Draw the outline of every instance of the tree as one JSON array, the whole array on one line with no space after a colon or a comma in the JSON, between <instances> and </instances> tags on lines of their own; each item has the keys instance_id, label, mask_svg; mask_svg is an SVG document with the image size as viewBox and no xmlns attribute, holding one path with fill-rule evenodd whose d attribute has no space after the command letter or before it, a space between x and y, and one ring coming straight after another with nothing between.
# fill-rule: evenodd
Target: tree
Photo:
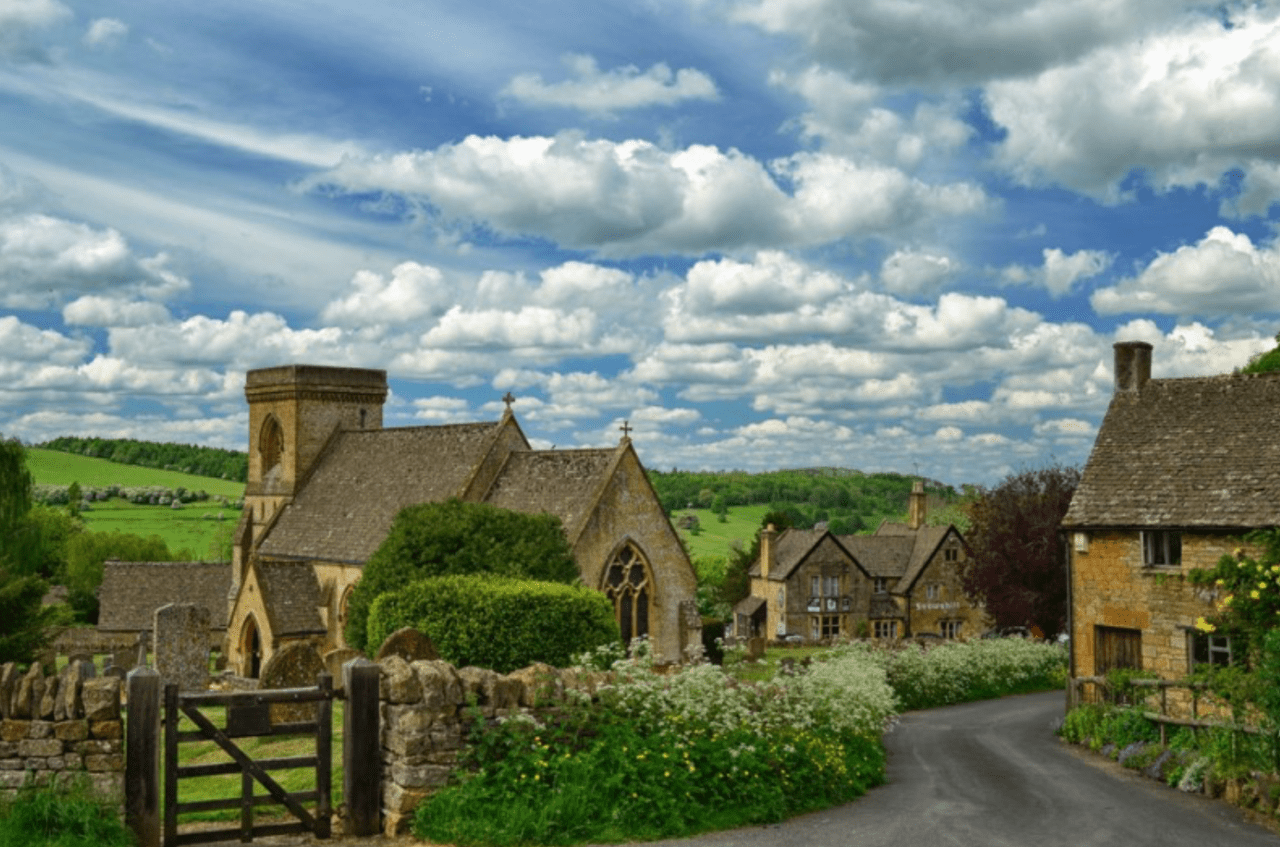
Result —
<instances>
[{"instance_id":1,"label":"tree","mask_svg":"<svg viewBox=\"0 0 1280 847\"><path fill-rule=\"evenodd\" d=\"M1067 583L1066 550L1057 532L1081 478L1081 469L1057 464L1042 468L1013 473L993 488L980 487L970 509L971 525L966 537L971 553L964 575L965 590L972 598L983 600L997 627L1016 626L1036 626L1051 638L1064 630L1066 625Z\"/></svg>"},{"instance_id":2,"label":"tree","mask_svg":"<svg viewBox=\"0 0 1280 847\"><path fill-rule=\"evenodd\" d=\"M428 577L489 573L503 576L569 584L580 577L559 518L549 514L531 515L456 499L408 507L397 515L386 539L366 564L349 600L345 636L348 644L361 651L366 647L368 614L373 601L380 595Z\"/></svg>"},{"instance_id":3,"label":"tree","mask_svg":"<svg viewBox=\"0 0 1280 847\"><path fill-rule=\"evenodd\" d=\"M1248 364L1242 369L1242 373L1263 373L1280 371L1280 334L1276 335L1277 346L1271 350L1253 357Z\"/></svg>"},{"instance_id":4,"label":"tree","mask_svg":"<svg viewBox=\"0 0 1280 847\"><path fill-rule=\"evenodd\" d=\"M103 579L105 561L109 559L136 562L172 561L188 558L183 551L172 553L163 539L155 535L147 537L115 531L111 532L84 532L74 535L67 540L66 584L69 591L69 602L78 621L97 624L99 607L97 593Z\"/></svg>"},{"instance_id":5,"label":"tree","mask_svg":"<svg viewBox=\"0 0 1280 847\"><path fill-rule=\"evenodd\" d=\"M27 531L26 518L31 508L34 485L33 479L26 465L24 447L15 439L0 439L0 566L6 565L21 574L27 573L31 550L30 535Z\"/></svg>"},{"instance_id":6,"label":"tree","mask_svg":"<svg viewBox=\"0 0 1280 847\"><path fill-rule=\"evenodd\" d=\"M749 546L736 545L730 554L720 589L721 600L731 608L750 595L750 581L749 570L752 564L759 556L759 532L757 532ZM763 516L760 526L762 530L771 524L777 532L781 532L793 525L790 514L785 511L770 511Z\"/></svg>"},{"instance_id":7,"label":"tree","mask_svg":"<svg viewBox=\"0 0 1280 847\"><path fill-rule=\"evenodd\" d=\"M27 518L32 506L33 479L25 464L25 452L19 441L0 439L0 656L7 661L30 662L45 641L47 628L53 621L55 613L52 609L43 609L40 603L48 585L34 574L32 534L27 525Z\"/></svg>"}]
</instances>

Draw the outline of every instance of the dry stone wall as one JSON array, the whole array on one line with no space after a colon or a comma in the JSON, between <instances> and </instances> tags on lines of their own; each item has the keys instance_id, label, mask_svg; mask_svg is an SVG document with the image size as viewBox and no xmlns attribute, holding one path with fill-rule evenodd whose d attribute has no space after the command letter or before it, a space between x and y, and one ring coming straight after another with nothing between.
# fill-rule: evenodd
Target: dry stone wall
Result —
<instances>
[{"instance_id":1,"label":"dry stone wall","mask_svg":"<svg viewBox=\"0 0 1280 847\"><path fill-rule=\"evenodd\" d=\"M113 676L95 677L92 663L72 662L57 675L44 676L38 663L23 675L12 662L0 666L0 796L13 796L29 777L40 785L69 781L84 774L95 790L117 799L123 797L124 765L120 678Z\"/></svg>"},{"instance_id":2,"label":"dry stone wall","mask_svg":"<svg viewBox=\"0 0 1280 847\"><path fill-rule=\"evenodd\" d=\"M482 719L491 722L521 714L536 717L559 707L572 690L591 695L605 679L605 675L561 670L540 663L505 675L475 667L456 668L443 660L407 661L396 654L380 660L380 686L383 822L388 836L408 830L415 807L432 792L446 784L456 767L478 711Z\"/></svg>"}]
</instances>

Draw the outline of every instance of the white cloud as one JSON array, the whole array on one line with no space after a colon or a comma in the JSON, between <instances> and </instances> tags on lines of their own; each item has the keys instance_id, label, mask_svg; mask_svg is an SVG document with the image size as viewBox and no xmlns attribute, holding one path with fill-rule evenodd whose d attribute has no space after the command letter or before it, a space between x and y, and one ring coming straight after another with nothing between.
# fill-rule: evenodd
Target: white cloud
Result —
<instances>
[{"instance_id":1,"label":"white cloud","mask_svg":"<svg viewBox=\"0 0 1280 847\"><path fill-rule=\"evenodd\" d=\"M1156 313L1180 315L1223 315L1237 313L1274 313L1280 310L1280 246L1275 242L1260 248L1245 233L1238 234L1223 226L1213 227L1196 245L1183 245L1171 253L1161 253L1136 276L1119 281L1115 286L1096 290L1091 299L1092 308L1100 314L1137 313Z\"/></svg>"},{"instance_id":2,"label":"white cloud","mask_svg":"<svg viewBox=\"0 0 1280 847\"><path fill-rule=\"evenodd\" d=\"M92 340L85 338L70 338L52 330L43 330L22 322L14 316L0 316L0 366L6 365L24 368L31 362L46 362L64 366L77 364L85 359L93 348Z\"/></svg>"},{"instance_id":3,"label":"white cloud","mask_svg":"<svg viewBox=\"0 0 1280 847\"><path fill-rule=\"evenodd\" d=\"M1252 193L1243 201L1242 210L1257 213L1277 198L1259 196L1279 155L1275 143L1280 131L1280 10L1256 6L1231 8L1229 26L1210 16L1187 16L1139 41L1119 43L1082 56L1077 62L1050 67L1035 77L996 82L985 91L992 118L1008 132L998 151L998 161L1025 184L1057 183L1108 201L1123 199L1122 182L1137 168L1156 189L1204 185L1216 187L1223 173L1239 167L1249 180L1255 166L1262 166L1262 173L1247 184Z\"/></svg>"},{"instance_id":4,"label":"white cloud","mask_svg":"<svg viewBox=\"0 0 1280 847\"><path fill-rule=\"evenodd\" d=\"M189 282L166 269L167 259L164 255L140 259L133 255L124 237L114 229L95 229L85 224L41 214L29 214L0 220L0 281L3 285L0 304L9 308L39 308L57 305L79 294L105 291L126 292L162 299L188 288Z\"/></svg>"},{"instance_id":5,"label":"white cloud","mask_svg":"<svg viewBox=\"0 0 1280 847\"><path fill-rule=\"evenodd\" d=\"M916 227L935 219L970 214L985 207L987 196L975 183L928 184L891 167L864 165L823 153L800 153L765 165L738 151L699 144L669 153L646 141L589 140L573 133L552 137L468 137L458 144L384 157L346 158L340 165L306 181L307 187L327 187L353 192L389 192L423 200L449 220L478 222L503 235L533 235L572 249L593 249L610 256L676 252L693 254L753 247L820 245L846 237L882 236ZM789 196L770 174L770 170L795 187Z\"/></svg>"},{"instance_id":6,"label":"white cloud","mask_svg":"<svg viewBox=\"0 0 1280 847\"><path fill-rule=\"evenodd\" d=\"M847 283L831 273L810 268L779 251L761 251L750 263L729 259L697 262L688 272L685 293L685 306L696 314L722 313L756 315L780 311L789 311L805 306L819 306L851 288Z\"/></svg>"},{"instance_id":7,"label":"white cloud","mask_svg":"<svg viewBox=\"0 0 1280 847\"><path fill-rule=\"evenodd\" d=\"M83 38L83 42L88 46L109 49L117 47L125 38L129 31L129 27L121 21L110 18L100 18L93 21Z\"/></svg>"},{"instance_id":8,"label":"white cloud","mask_svg":"<svg viewBox=\"0 0 1280 847\"><path fill-rule=\"evenodd\" d=\"M1018 265L1007 266L1001 273L1002 280L1009 284L1031 284L1043 287L1056 299L1068 295L1078 281L1096 276L1108 268L1114 260L1114 255L1098 250L1082 250L1069 254L1057 248L1045 248L1043 252L1043 264L1037 268L1028 268Z\"/></svg>"},{"instance_id":9,"label":"white cloud","mask_svg":"<svg viewBox=\"0 0 1280 847\"><path fill-rule=\"evenodd\" d=\"M65 306L62 312L64 322L69 325L100 327L136 327L169 322L171 315L163 305L153 302L124 300L116 298L91 295L81 297Z\"/></svg>"},{"instance_id":10,"label":"white cloud","mask_svg":"<svg viewBox=\"0 0 1280 847\"><path fill-rule=\"evenodd\" d=\"M0 57L18 61L49 61L46 49L37 42L36 32L47 29L73 16L72 10L57 0L3 0L0 4Z\"/></svg>"},{"instance_id":11,"label":"white cloud","mask_svg":"<svg viewBox=\"0 0 1280 847\"><path fill-rule=\"evenodd\" d=\"M356 352L338 328L310 329L292 329L282 317L269 312L251 314L234 309L224 321L201 315L177 322L140 327L117 327L109 331L108 339L113 355L127 362L151 365L183 363L188 365L219 366L241 370L298 361L339 362L354 366L367 365L371 359Z\"/></svg>"},{"instance_id":12,"label":"white cloud","mask_svg":"<svg viewBox=\"0 0 1280 847\"><path fill-rule=\"evenodd\" d=\"M329 303L321 312L321 320L342 326L395 325L414 323L443 313L453 301L453 292L449 290L439 269L414 262L404 262L394 268L389 278L367 270L358 271L350 282L355 291L346 297Z\"/></svg>"},{"instance_id":13,"label":"white cloud","mask_svg":"<svg viewBox=\"0 0 1280 847\"><path fill-rule=\"evenodd\" d=\"M899 249L886 259L880 268L880 281L886 291L903 296L911 296L936 293L960 269L960 263L951 257L906 249Z\"/></svg>"},{"instance_id":14,"label":"white cloud","mask_svg":"<svg viewBox=\"0 0 1280 847\"><path fill-rule=\"evenodd\" d=\"M471 422L477 419L476 414L471 410L467 401L460 398L452 397L435 396L416 399L411 402L414 408L413 417L433 425L456 423Z\"/></svg>"},{"instance_id":15,"label":"white cloud","mask_svg":"<svg viewBox=\"0 0 1280 847\"><path fill-rule=\"evenodd\" d=\"M711 100L719 97L714 81L707 75L695 69L686 68L673 72L667 64L658 63L645 72L634 66L625 66L602 73L593 57L579 54L568 54L563 61L574 75L574 79L548 84L537 74L517 75L503 91L504 95L532 105L571 108L602 115L609 115L617 111L654 106L672 106L687 100Z\"/></svg>"},{"instance_id":16,"label":"white cloud","mask_svg":"<svg viewBox=\"0 0 1280 847\"><path fill-rule=\"evenodd\" d=\"M567 312L540 307L528 306L512 312L491 309L471 311L458 307L450 308L440 319L437 325L422 336L421 343L428 348L526 349L532 350L586 348L595 341L598 330L596 315L586 308Z\"/></svg>"}]
</instances>

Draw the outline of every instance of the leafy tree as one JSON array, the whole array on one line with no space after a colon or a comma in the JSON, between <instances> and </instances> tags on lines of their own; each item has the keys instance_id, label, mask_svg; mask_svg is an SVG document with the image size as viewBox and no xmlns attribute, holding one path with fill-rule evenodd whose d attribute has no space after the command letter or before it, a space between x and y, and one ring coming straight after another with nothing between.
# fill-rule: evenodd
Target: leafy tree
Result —
<instances>
[{"instance_id":1,"label":"leafy tree","mask_svg":"<svg viewBox=\"0 0 1280 847\"><path fill-rule=\"evenodd\" d=\"M428 577L490 573L501 576L572 584L580 577L559 518L550 514L529 515L482 504L454 500L408 507L397 516L386 539L366 564L349 601L345 635L348 645L362 650L366 648L368 614L373 601L380 595Z\"/></svg>"},{"instance_id":2,"label":"leafy tree","mask_svg":"<svg viewBox=\"0 0 1280 847\"><path fill-rule=\"evenodd\" d=\"M26 518L32 506L34 481L26 465L24 447L15 439L0 439L0 566L8 565L18 573L28 573L31 549L30 536L27 531Z\"/></svg>"},{"instance_id":3,"label":"leafy tree","mask_svg":"<svg viewBox=\"0 0 1280 847\"><path fill-rule=\"evenodd\" d=\"M720 599L731 608L750 594L750 581L749 570L752 564L759 556L759 530L750 545L735 547L731 552L721 585ZM761 530L772 524L778 533L792 526L790 514L784 511L770 511L763 516L760 523Z\"/></svg>"},{"instance_id":4,"label":"leafy tree","mask_svg":"<svg viewBox=\"0 0 1280 847\"><path fill-rule=\"evenodd\" d=\"M32 661L45 642L47 628L58 621L55 607L42 607L41 600L48 587L47 583L34 575L13 576L0 567L0 656L6 660L24 663Z\"/></svg>"},{"instance_id":5,"label":"leafy tree","mask_svg":"<svg viewBox=\"0 0 1280 847\"><path fill-rule=\"evenodd\" d=\"M1280 371L1280 334L1276 335L1277 346L1271 350L1254 357L1240 372L1244 373L1263 373Z\"/></svg>"},{"instance_id":6,"label":"leafy tree","mask_svg":"<svg viewBox=\"0 0 1280 847\"><path fill-rule=\"evenodd\" d=\"M67 543L67 563L66 582L69 592L69 601L78 621L97 624L99 610L97 592L103 580L104 562L109 559L140 562L173 561L189 558L185 551L171 552L162 538L155 536L146 537L114 531L110 532L85 532L72 536Z\"/></svg>"},{"instance_id":7,"label":"leafy tree","mask_svg":"<svg viewBox=\"0 0 1280 847\"><path fill-rule=\"evenodd\" d=\"M28 513L25 520L26 529L33 537L32 543L35 549L29 561L34 573L54 583L65 583L67 567L67 544L72 537L84 531L84 523L78 516L74 516L65 509L36 505Z\"/></svg>"},{"instance_id":8,"label":"leafy tree","mask_svg":"<svg viewBox=\"0 0 1280 847\"><path fill-rule=\"evenodd\" d=\"M1049 637L1065 629L1067 592L1066 552L1057 532L1080 480L1081 469L1059 464L1011 474L993 488L980 487L970 509L971 525L966 537L972 551L964 576L965 591L972 597L983 599L997 626L1037 626Z\"/></svg>"},{"instance_id":9,"label":"leafy tree","mask_svg":"<svg viewBox=\"0 0 1280 847\"><path fill-rule=\"evenodd\" d=\"M0 656L8 661L29 662L44 643L46 628L52 623L55 611L41 608L41 600L48 585L35 574L33 538L27 521L32 505L33 480L25 462L25 453L19 441L0 439Z\"/></svg>"}]
</instances>

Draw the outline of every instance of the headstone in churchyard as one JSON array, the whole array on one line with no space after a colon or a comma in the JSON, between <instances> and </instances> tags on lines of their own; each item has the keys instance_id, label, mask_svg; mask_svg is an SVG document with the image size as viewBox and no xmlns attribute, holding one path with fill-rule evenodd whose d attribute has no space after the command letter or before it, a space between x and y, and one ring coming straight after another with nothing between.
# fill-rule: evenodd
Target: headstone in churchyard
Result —
<instances>
[{"instance_id":1,"label":"headstone in churchyard","mask_svg":"<svg viewBox=\"0 0 1280 847\"><path fill-rule=\"evenodd\" d=\"M333 678L333 685L335 690L339 691L343 690L343 674L342 667L348 662L363 655L359 651L351 648L338 648L325 653L322 657L327 670Z\"/></svg>"},{"instance_id":2,"label":"headstone in churchyard","mask_svg":"<svg viewBox=\"0 0 1280 847\"><path fill-rule=\"evenodd\" d=\"M165 685L177 683L182 691L199 691L207 688L209 676L208 666L210 617L207 608L191 603L173 603L156 609L153 616L153 649L156 669L160 674Z\"/></svg>"},{"instance_id":3,"label":"headstone in churchyard","mask_svg":"<svg viewBox=\"0 0 1280 847\"><path fill-rule=\"evenodd\" d=\"M376 653L375 662L380 662L385 658L392 655L400 656L410 663L421 660L436 660L441 658L429 637L412 627L404 627L390 634Z\"/></svg>"},{"instance_id":4,"label":"headstone in churchyard","mask_svg":"<svg viewBox=\"0 0 1280 847\"><path fill-rule=\"evenodd\" d=\"M314 687L320 673L326 670L325 664L316 648L307 642L291 642L275 651L262 669L259 679L259 690L272 689ZM271 720L273 724L311 721L315 719L315 703L297 704L271 704Z\"/></svg>"}]
</instances>

